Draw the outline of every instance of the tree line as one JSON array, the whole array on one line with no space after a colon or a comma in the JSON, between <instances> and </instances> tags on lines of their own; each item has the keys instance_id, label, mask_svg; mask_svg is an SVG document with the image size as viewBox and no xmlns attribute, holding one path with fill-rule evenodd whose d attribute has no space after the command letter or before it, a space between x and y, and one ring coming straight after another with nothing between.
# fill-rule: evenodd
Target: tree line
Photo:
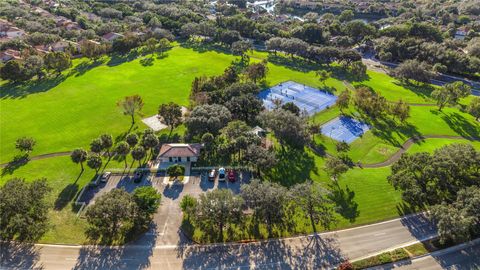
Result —
<instances>
[{"instance_id":1,"label":"tree line","mask_svg":"<svg viewBox=\"0 0 480 270\"><path fill-rule=\"evenodd\" d=\"M265 226L269 237L280 235L282 231L292 230L295 225L295 215L300 216L310 224L315 232L317 228L328 229L336 222L329 191L323 188L320 184L309 181L295 185L288 189L276 183L254 179L248 184L242 185L240 194L236 195L229 189L216 189L202 194L197 198L187 195L182 198L180 205L184 214L184 219L204 233L204 237L214 240L224 241L233 239L225 239L225 232L231 232L238 229L242 230L249 230L248 221L255 226ZM249 234L254 232L248 231Z\"/></svg>"},{"instance_id":2,"label":"tree line","mask_svg":"<svg viewBox=\"0 0 480 270\"><path fill-rule=\"evenodd\" d=\"M449 241L458 242L463 241L472 237L480 232L480 214L478 210L480 206L480 154L471 144L452 144L441 147L431 154L424 152L412 154L403 154L399 160L392 165L392 173L387 179L394 187L402 192L402 199L414 209L425 209L430 210L431 216L437 225L441 242Z\"/></svg>"}]
</instances>

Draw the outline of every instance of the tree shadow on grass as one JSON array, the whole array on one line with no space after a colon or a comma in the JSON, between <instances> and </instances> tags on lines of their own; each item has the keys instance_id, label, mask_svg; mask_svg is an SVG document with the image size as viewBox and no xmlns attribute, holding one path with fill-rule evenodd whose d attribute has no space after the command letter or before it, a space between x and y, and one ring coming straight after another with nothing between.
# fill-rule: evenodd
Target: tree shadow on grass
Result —
<instances>
[{"instance_id":1,"label":"tree shadow on grass","mask_svg":"<svg viewBox=\"0 0 480 270\"><path fill-rule=\"evenodd\" d=\"M84 61L76 66L74 68L70 73L69 75L73 75L77 77L83 75L88 71L105 63L105 59L98 59L93 61L87 60L89 61Z\"/></svg>"},{"instance_id":2,"label":"tree shadow on grass","mask_svg":"<svg viewBox=\"0 0 480 270\"><path fill-rule=\"evenodd\" d=\"M393 83L396 85L405 88L411 91L417 95L421 97L426 99L431 97L431 93L435 88L432 86L428 84L419 84L419 85L408 83L403 83L398 81Z\"/></svg>"},{"instance_id":3,"label":"tree shadow on grass","mask_svg":"<svg viewBox=\"0 0 480 270\"><path fill-rule=\"evenodd\" d=\"M54 204L54 210L59 211L61 210L70 203L77 193L79 188L77 183L71 183L66 186L59 194Z\"/></svg>"},{"instance_id":4,"label":"tree shadow on grass","mask_svg":"<svg viewBox=\"0 0 480 270\"><path fill-rule=\"evenodd\" d=\"M327 70L331 72L332 73L332 77L337 79L340 80L350 82L356 82L367 81L371 79L371 78L368 74L364 74L361 76L357 76L355 75L344 67L342 66L334 65L336 66L329 66Z\"/></svg>"},{"instance_id":5,"label":"tree shadow on grass","mask_svg":"<svg viewBox=\"0 0 480 270\"><path fill-rule=\"evenodd\" d=\"M13 174L14 171L25 165L29 162L30 158L29 158L28 154L19 154L14 157L13 160L6 164L6 165L2 170L2 171L1 175L4 176L8 174L10 175Z\"/></svg>"},{"instance_id":6,"label":"tree shadow on grass","mask_svg":"<svg viewBox=\"0 0 480 270\"><path fill-rule=\"evenodd\" d=\"M135 60L139 55L140 53L136 50L131 50L130 52L123 54L118 54L118 53L111 55L111 57L109 61L107 62L107 66L111 67L115 66L128 62Z\"/></svg>"},{"instance_id":7,"label":"tree shadow on grass","mask_svg":"<svg viewBox=\"0 0 480 270\"><path fill-rule=\"evenodd\" d=\"M229 48L226 47L218 44L209 43L205 42L198 42L184 41L186 42L181 42L180 45L183 48L192 49L196 52L201 53L209 52L210 51L214 51L218 53L228 54L229 55L233 55Z\"/></svg>"},{"instance_id":8,"label":"tree shadow on grass","mask_svg":"<svg viewBox=\"0 0 480 270\"><path fill-rule=\"evenodd\" d=\"M278 162L276 166L271 170L265 173L266 177L271 180L279 183L285 186L291 186L295 184L303 182L310 178L310 172L316 173L317 169L314 160L315 159L302 149L287 148L284 150L279 150L277 153L277 158Z\"/></svg>"},{"instance_id":9,"label":"tree shadow on grass","mask_svg":"<svg viewBox=\"0 0 480 270\"><path fill-rule=\"evenodd\" d=\"M465 117L456 112L451 113L444 113L441 117L448 125L451 129L463 137L473 139L480 139L480 125L476 124L472 124L472 122L468 121ZM432 113L437 114L440 112L431 110Z\"/></svg>"},{"instance_id":10,"label":"tree shadow on grass","mask_svg":"<svg viewBox=\"0 0 480 270\"><path fill-rule=\"evenodd\" d=\"M286 57L279 55L269 54L267 58L268 61L274 64L284 66L292 70L303 72L305 73L308 72L325 68L321 65L317 64L301 58L296 58L298 57L292 58Z\"/></svg>"},{"instance_id":11,"label":"tree shadow on grass","mask_svg":"<svg viewBox=\"0 0 480 270\"><path fill-rule=\"evenodd\" d=\"M145 57L140 60L140 64L145 67L150 66L152 66L154 62L154 58L150 57Z\"/></svg>"},{"instance_id":12,"label":"tree shadow on grass","mask_svg":"<svg viewBox=\"0 0 480 270\"><path fill-rule=\"evenodd\" d=\"M400 202L402 203L397 204L396 208L399 215L403 216L406 215L414 213L418 211L420 209L417 209L413 206L410 205L405 202Z\"/></svg>"},{"instance_id":13,"label":"tree shadow on grass","mask_svg":"<svg viewBox=\"0 0 480 270\"><path fill-rule=\"evenodd\" d=\"M58 85L68 77L62 74L58 76L46 78L41 80L34 80L26 82L20 83L7 83L0 86L0 99L11 99L24 98L31 94L45 92L53 88Z\"/></svg>"},{"instance_id":14,"label":"tree shadow on grass","mask_svg":"<svg viewBox=\"0 0 480 270\"><path fill-rule=\"evenodd\" d=\"M376 119L364 118L362 120L368 123L372 126L371 132L377 137L388 143L393 146L397 147L401 147L405 140L411 137L421 137L422 134L418 131L417 127L407 122L402 124L400 124L391 119L384 117Z\"/></svg>"},{"instance_id":15,"label":"tree shadow on grass","mask_svg":"<svg viewBox=\"0 0 480 270\"><path fill-rule=\"evenodd\" d=\"M0 242L0 269L36 269L34 270L44 269L43 265L37 263L40 258L39 249L33 244L10 242Z\"/></svg>"},{"instance_id":16,"label":"tree shadow on grass","mask_svg":"<svg viewBox=\"0 0 480 270\"><path fill-rule=\"evenodd\" d=\"M343 217L347 219L351 222L355 222L356 218L359 216L360 212L358 209L358 203L354 201L355 193L352 189L351 191L347 185L343 190L336 181L330 185L332 191L330 197L330 198L336 205L335 209L337 213L338 213Z\"/></svg>"},{"instance_id":17,"label":"tree shadow on grass","mask_svg":"<svg viewBox=\"0 0 480 270\"><path fill-rule=\"evenodd\" d=\"M80 174L79 174L74 182L69 184L62 189L62 190L58 195L54 203L54 210L59 211L65 208L70 202L76 198L79 191L79 186L77 183L83 173L84 172L80 172ZM89 183L94 180L97 176L96 175L91 178L88 183Z\"/></svg>"}]
</instances>

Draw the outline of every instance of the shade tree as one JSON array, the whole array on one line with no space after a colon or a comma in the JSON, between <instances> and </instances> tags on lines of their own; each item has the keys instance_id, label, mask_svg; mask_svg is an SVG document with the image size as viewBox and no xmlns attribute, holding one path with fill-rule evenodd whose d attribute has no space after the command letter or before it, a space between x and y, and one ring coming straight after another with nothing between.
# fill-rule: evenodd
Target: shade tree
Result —
<instances>
[{"instance_id":1,"label":"shade tree","mask_svg":"<svg viewBox=\"0 0 480 270\"><path fill-rule=\"evenodd\" d=\"M221 105L217 104L211 105L204 105L196 106L191 112L189 116L185 121L185 124L188 130L188 132L191 136L202 135L207 132L214 134L218 134L219 130L225 126L230 121L232 117L230 111L225 107Z\"/></svg>"},{"instance_id":2,"label":"shade tree","mask_svg":"<svg viewBox=\"0 0 480 270\"><path fill-rule=\"evenodd\" d=\"M479 120L480 116L480 97L473 97L471 101L467 108L467 112L473 116L474 116L477 121Z\"/></svg>"},{"instance_id":3,"label":"shade tree","mask_svg":"<svg viewBox=\"0 0 480 270\"><path fill-rule=\"evenodd\" d=\"M330 177L335 181L338 181L338 178L343 174L347 172L349 168L347 164L341 159L333 156L329 157L327 157L325 163L325 170Z\"/></svg>"},{"instance_id":4,"label":"shade tree","mask_svg":"<svg viewBox=\"0 0 480 270\"><path fill-rule=\"evenodd\" d=\"M174 128L181 124L182 122L182 113L181 106L173 102L168 103L160 105L158 111L159 116L163 121L166 125L170 127L170 131L169 136L170 136Z\"/></svg>"},{"instance_id":5,"label":"shade tree","mask_svg":"<svg viewBox=\"0 0 480 270\"><path fill-rule=\"evenodd\" d=\"M278 139L280 143L282 148L286 145L294 147L303 147L308 140L308 136L306 130L307 125L304 119L292 113L292 112L279 109L280 110L268 111L261 112L259 116L259 121L266 127L273 131L274 135Z\"/></svg>"},{"instance_id":6,"label":"shade tree","mask_svg":"<svg viewBox=\"0 0 480 270\"><path fill-rule=\"evenodd\" d=\"M330 204L332 203L329 197L330 192L317 183L310 181L297 184L291 188L291 194L294 204L301 209L306 219L309 219L314 232L317 232L316 224L320 224L325 229L329 229L331 224L336 221L332 208Z\"/></svg>"},{"instance_id":7,"label":"shade tree","mask_svg":"<svg viewBox=\"0 0 480 270\"><path fill-rule=\"evenodd\" d=\"M20 178L14 178L6 181L0 188L0 211L1 215L0 222L0 238L4 241L8 241L12 240L24 242L30 242L37 241L48 229L48 217L49 205L46 199L51 189L48 184L46 179L38 179L28 182Z\"/></svg>"},{"instance_id":8,"label":"shade tree","mask_svg":"<svg viewBox=\"0 0 480 270\"><path fill-rule=\"evenodd\" d=\"M15 143L15 148L21 151L26 153L28 155L33 149L36 143L35 139L31 137L21 137L17 139Z\"/></svg>"},{"instance_id":9,"label":"shade tree","mask_svg":"<svg viewBox=\"0 0 480 270\"><path fill-rule=\"evenodd\" d=\"M203 231L212 232L217 236L216 238L222 241L224 236L224 229L234 224L237 224L241 221L243 204L244 203L242 198L233 194L233 192L229 189L215 189L202 194L201 193L195 208L195 224L200 227Z\"/></svg>"},{"instance_id":10,"label":"shade tree","mask_svg":"<svg viewBox=\"0 0 480 270\"><path fill-rule=\"evenodd\" d=\"M274 226L282 226L284 222L284 218L287 216L288 190L284 187L276 183L273 183L269 181L262 181L258 179L254 179L249 184L241 186L241 195L244 200L247 207L253 210L253 214L256 222L260 222L265 223L270 237L273 236L273 230Z\"/></svg>"},{"instance_id":11,"label":"shade tree","mask_svg":"<svg viewBox=\"0 0 480 270\"><path fill-rule=\"evenodd\" d=\"M117 143L114 149L115 154L124 160L125 165L125 169L127 166L127 158L126 158L130 152L130 148L129 144L125 141L119 141L121 142Z\"/></svg>"},{"instance_id":12,"label":"shade tree","mask_svg":"<svg viewBox=\"0 0 480 270\"><path fill-rule=\"evenodd\" d=\"M135 116L136 114L140 114L142 109L144 105L143 99L138 95L134 95L132 96L128 96L124 98L124 99L117 102L117 106L119 106L122 110L125 116L126 115L127 115L131 117L131 121L132 127L135 123Z\"/></svg>"},{"instance_id":13,"label":"shade tree","mask_svg":"<svg viewBox=\"0 0 480 270\"><path fill-rule=\"evenodd\" d=\"M462 97L464 98L471 94L471 86L460 81L455 82L446 84L442 87L432 91L431 96L435 99L440 111L447 105L456 105Z\"/></svg>"}]
</instances>

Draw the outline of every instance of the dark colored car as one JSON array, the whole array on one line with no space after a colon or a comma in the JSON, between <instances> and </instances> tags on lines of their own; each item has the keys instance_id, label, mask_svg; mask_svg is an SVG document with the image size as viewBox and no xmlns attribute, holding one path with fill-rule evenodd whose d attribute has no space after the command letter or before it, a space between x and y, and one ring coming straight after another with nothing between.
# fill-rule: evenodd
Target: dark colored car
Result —
<instances>
[{"instance_id":1,"label":"dark colored car","mask_svg":"<svg viewBox=\"0 0 480 270\"><path fill-rule=\"evenodd\" d=\"M143 175L144 174L140 171L136 171L134 174L133 179L134 183L140 183L142 179Z\"/></svg>"},{"instance_id":2,"label":"dark colored car","mask_svg":"<svg viewBox=\"0 0 480 270\"><path fill-rule=\"evenodd\" d=\"M236 174L234 170L229 170L228 173L228 180L231 182L235 182L236 180Z\"/></svg>"},{"instance_id":3,"label":"dark colored car","mask_svg":"<svg viewBox=\"0 0 480 270\"><path fill-rule=\"evenodd\" d=\"M219 175L218 180L224 182L225 180L226 174L225 167L224 169L223 167L219 169L218 174Z\"/></svg>"}]
</instances>

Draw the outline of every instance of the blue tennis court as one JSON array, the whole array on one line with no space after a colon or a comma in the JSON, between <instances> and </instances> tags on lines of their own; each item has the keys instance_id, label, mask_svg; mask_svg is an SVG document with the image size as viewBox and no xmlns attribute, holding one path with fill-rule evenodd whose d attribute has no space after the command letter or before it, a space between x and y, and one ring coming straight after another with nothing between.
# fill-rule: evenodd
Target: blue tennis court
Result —
<instances>
[{"instance_id":1,"label":"blue tennis court","mask_svg":"<svg viewBox=\"0 0 480 270\"><path fill-rule=\"evenodd\" d=\"M341 116L336 118L325 124L321 128L322 134L332 138L338 141L344 141L350 143L360 137L371 128L366 124L350 117Z\"/></svg>"},{"instance_id":2,"label":"blue tennis court","mask_svg":"<svg viewBox=\"0 0 480 270\"><path fill-rule=\"evenodd\" d=\"M264 105L268 109L273 109L275 106L274 100L280 101L281 105L290 102L292 102L299 107L302 111L306 111L308 115L312 115L325 109L333 105L336 101L337 97L329 92L324 91L295 82L291 81L287 81L260 92L258 96L263 101Z\"/></svg>"}]
</instances>

